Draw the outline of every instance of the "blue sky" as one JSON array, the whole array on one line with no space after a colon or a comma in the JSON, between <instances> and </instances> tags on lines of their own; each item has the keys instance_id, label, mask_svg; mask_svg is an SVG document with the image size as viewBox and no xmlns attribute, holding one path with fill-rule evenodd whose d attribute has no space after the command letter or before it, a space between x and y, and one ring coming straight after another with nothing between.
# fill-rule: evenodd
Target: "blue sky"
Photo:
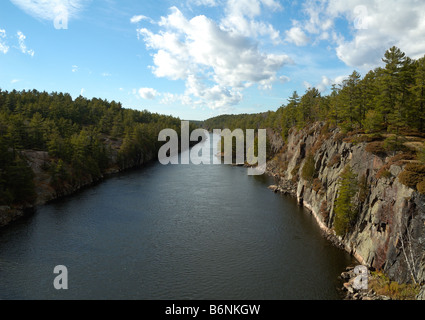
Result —
<instances>
[{"instance_id":1,"label":"blue sky","mask_svg":"<svg viewBox=\"0 0 425 320\"><path fill-rule=\"evenodd\" d=\"M382 64L380 59L389 47L395 44L415 60L425 55L425 41L421 40L425 33L425 1L401 0L315 0L293 1L263 0L193 0L179 1L91 0L5 0L0 3L0 89L5 90L31 90L69 92L74 98L80 95L120 101L124 107L174 115L183 119L200 120L226 113L255 113L278 109L295 90L302 94L309 87L316 87L325 94L334 83L339 84L355 69L362 74Z\"/></svg>"}]
</instances>

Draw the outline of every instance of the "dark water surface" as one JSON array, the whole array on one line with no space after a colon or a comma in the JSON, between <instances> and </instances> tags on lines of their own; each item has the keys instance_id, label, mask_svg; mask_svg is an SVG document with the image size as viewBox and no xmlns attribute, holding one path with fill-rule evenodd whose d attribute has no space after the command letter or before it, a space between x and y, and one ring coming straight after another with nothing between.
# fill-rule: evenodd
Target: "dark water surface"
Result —
<instances>
[{"instance_id":1,"label":"dark water surface","mask_svg":"<svg viewBox=\"0 0 425 320\"><path fill-rule=\"evenodd\" d=\"M298 207L294 199L272 193L267 187L274 181L266 176L249 177L245 168L222 165L185 165L163 166L155 162L142 169L115 176L98 185L51 204L38 208L34 214L0 231L0 299L206 299L219 300L336 299L340 299L338 276L352 260L349 255L335 248L322 238L320 231L313 218L308 212ZM69 291L54 290L53 282L56 276L53 272L56 265L65 265L69 272Z\"/></svg>"}]
</instances>

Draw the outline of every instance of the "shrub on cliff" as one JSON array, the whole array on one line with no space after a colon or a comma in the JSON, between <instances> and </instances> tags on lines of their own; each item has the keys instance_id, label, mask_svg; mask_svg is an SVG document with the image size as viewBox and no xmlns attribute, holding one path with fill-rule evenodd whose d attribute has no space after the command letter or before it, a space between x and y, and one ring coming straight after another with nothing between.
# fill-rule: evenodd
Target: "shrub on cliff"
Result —
<instances>
[{"instance_id":1,"label":"shrub on cliff","mask_svg":"<svg viewBox=\"0 0 425 320\"><path fill-rule=\"evenodd\" d=\"M328 168L332 168L335 165L341 162L341 154L336 154L330 161L327 165Z\"/></svg>"},{"instance_id":2,"label":"shrub on cliff","mask_svg":"<svg viewBox=\"0 0 425 320\"><path fill-rule=\"evenodd\" d=\"M316 192L320 192L322 190L323 186L322 182L321 181L321 180L316 178L315 180L314 178L313 185L313 190Z\"/></svg>"},{"instance_id":3,"label":"shrub on cliff","mask_svg":"<svg viewBox=\"0 0 425 320\"><path fill-rule=\"evenodd\" d=\"M399 176L399 181L403 184L413 189L415 189L424 194L425 194L424 186L425 176L425 165L417 163L413 163L415 164L408 164L405 168L405 169Z\"/></svg>"},{"instance_id":4,"label":"shrub on cliff","mask_svg":"<svg viewBox=\"0 0 425 320\"><path fill-rule=\"evenodd\" d=\"M408 151L408 150L404 145L404 144L406 141L407 140L403 137L396 136L393 136L386 138L383 144L384 149L389 152L394 152L394 153L398 151Z\"/></svg>"},{"instance_id":5,"label":"shrub on cliff","mask_svg":"<svg viewBox=\"0 0 425 320\"><path fill-rule=\"evenodd\" d=\"M302 170L302 178L307 181L312 182L316 175L316 170L314 156L311 154L309 154L306 159L305 163Z\"/></svg>"},{"instance_id":6,"label":"shrub on cliff","mask_svg":"<svg viewBox=\"0 0 425 320\"><path fill-rule=\"evenodd\" d=\"M354 199L358 191L358 187L357 176L352 170L351 166L347 165L340 177L339 186L339 193L335 203L335 216L334 227L335 231L339 236L343 236L348 233L350 229L357 219L356 205L354 203Z\"/></svg>"},{"instance_id":7,"label":"shrub on cliff","mask_svg":"<svg viewBox=\"0 0 425 320\"><path fill-rule=\"evenodd\" d=\"M396 282L390 280L389 277L380 271L375 271L370 274L368 285L369 283L369 289L373 290L377 295L386 296L390 297L393 300L415 300L420 291L420 286L412 284L400 284Z\"/></svg>"},{"instance_id":8,"label":"shrub on cliff","mask_svg":"<svg viewBox=\"0 0 425 320\"><path fill-rule=\"evenodd\" d=\"M365 150L368 152L381 157L386 155L386 151L387 152L384 146L384 142L380 141L375 141L370 143L366 146Z\"/></svg>"},{"instance_id":9,"label":"shrub on cliff","mask_svg":"<svg viewBox=\"0 0 425 320\"><path fill-rule=\"evenodd\" d=\"M418 192L422 193L420 194L425 194L425 179L423 180L421 180L423 181L417 184L417 188Z\"/></svg>"},{"instance_id":10,"label":"shrub on cliff","mask_svg":"<svg viewBox=\"0 0 425 320\"><path fill-rule=\"evenodd\" d=\"M299 177L299 173L301 166L299 163L298 165L294 167L294 168L291 172L292 178L292 182L294 182L294 183L298 181Z\"/></svg>"}]
</instances>

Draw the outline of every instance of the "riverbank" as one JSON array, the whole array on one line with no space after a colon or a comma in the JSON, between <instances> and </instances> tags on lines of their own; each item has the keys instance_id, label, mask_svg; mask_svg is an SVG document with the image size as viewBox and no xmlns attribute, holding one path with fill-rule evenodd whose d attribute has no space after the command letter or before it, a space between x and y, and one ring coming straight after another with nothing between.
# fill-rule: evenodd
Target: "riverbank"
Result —
<instances>
[{"instance_id":1,"label":"riverbank","mask_svg":"<svg viewBox=\"0 0 425 320\"><path fill-rule=\"evenodd\" d=\"M125 299L252 300L340 300L337 277L352 260L348 254L329 245L322 237L314 221L290 198L276 196L267 189L269 177L248 177L245 169L222 165L162 165L155 161L143 169L124 172L77 194L37 208L37 213L0 231L1 299ZM53 289L53 270L56 265L66 265L72 274L69 284L72 290L58 291ZM207 162L216 153L212 152L201 159Z\"/></svg>"},{"instance_id":2,"label":"riverbank","mask_svg":"<svg viewBox=\"0 0 425 320\"><path fill-rule=\"evenodd\" d=\"M425 265L423 259L425 255L424 241L425 233L425 196L401 183L398 177L410 161L400 159L400 154L390 155L375 154L367 151L369 143L362 140L361 136L348 137L337 130L329 130L320 122L309 128L298 131L292 131L285 146L276 152L276 156L268 162L267 173L276 179L276 185L270 187L273 191L291 195L296 198L299 204L310 210L325 236L336 245L349 253L361 263L373 270L384 271L390 279L399 283L410 283L413 275L417 283L425 283ZM338 196L340 176L347 166L351 167L360 181L363 181L363 193L357 197L358 212L356 221L352 223L349 232L343 235L337 235L334 228L335 213L335 203ZM312 163L313 174L307 178L303 169L308 160Z\"/></svg>"},{"instance_id":3,"label":"riverbank","mask_svg":"<svg viewBox=\"0 0 425 320\"><path fill-rule=\"evenodd\" d=\"M32 150L25 150L21 152L34 174L34 182L36 198L34 204L20 205L0 206L0 228L6 226L23 217L28 213L33 212L36 207L42 206L56 200L72 195L79 191L92 186L120 173L144 167L145 165L158 159L156 150L144 153L136 159L128 160L124 163L119 163L119 152L122 145L122 140L114 140L106 139L111 151L109 160L111 165L99 175L101 176L85 175L76 179L55 181L49 164L55 161L47 152ZM72 168L64 166L65 175L72 176ZM190 142L190 149L198 143L199 142Z\"/></svg>"},{"instance_id":4,"label":"riverbank","mask_svg":"<svg viewBox=\"0 0 425 320\"><path fill-rule=\"evenodd\" d=\"M83 177L77 180L71 182L63 181L55 186L52 185L52 176L49 171L45 170L45 163L51 160L47 152L35 151L24 151L25 155L29 165L34 173L34 179L36 198L35 204L29 205L18 205L4 206L0 207L0 228L6 226L23 217L28 213L33 212L34 208L44 205L64 197L69 196L81 190L89 187L121 172L142 167L146 164L155 160L151 153L143 158L140 163L135 163L127 167L121 168L115 163L102 173L100 177L96 177L89 175Z\"/></svg>"}]
</instances>

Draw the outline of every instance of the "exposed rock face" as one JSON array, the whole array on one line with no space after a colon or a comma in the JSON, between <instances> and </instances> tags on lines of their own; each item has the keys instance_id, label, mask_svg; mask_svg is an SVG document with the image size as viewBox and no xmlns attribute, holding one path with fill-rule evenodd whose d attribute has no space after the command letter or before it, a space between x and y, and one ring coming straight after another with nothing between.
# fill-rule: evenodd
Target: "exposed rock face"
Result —
<instances>
[{"instance_id":1,"label":"exposed rock face","mask_svg":"<svg viewBox=\"0 0 425 320\"><path fill-rule=\"evenodd\" d=\"M407 187L399 182L398 175L402 172L404 164L387 165L389 168L387 174L378 179L377 175L384 165L388 164L389 158L383 158L365 151L366 143L356 144L342 141L338 129L330 133L322 130L323 124L318 123L307 130L291 133L287 144L275 158L268 163L268 172L276 178L278 183L272 190L291 194L297 198L299 203L311 210L321 228L347 251L354 255L359 262L373 269L383 270L395 281L402 283L411 281L413 273L419 283L425 282L425 266L423 262L425 254L425 196ZM358 201L359 212L357 222L350 233L343 237L337 237L333 230L335 201L338 195L340 174L349 163L359 178L364 177L366 188L365 196ZM313 153L317 175L314 183L303 180L301 172L308 153Z\"/></svg>"},{"instance_id":2,"label":"exposed rock face","mask_svg":"<svg viewBox=\"0 0 425 320\"><path fill-rule=\"evenodd\" d=\"M26 150L22 152L35 175L34 179L35 189L37 196L34 206L39 206L62 197L70 195L81 189L89 186L105 178L110 175L131 169L140 167L158 158L157 153L153 151L142 153L135 159L130 159L124 162L118 163L119 159L118 155L122 144L122 139L115 140L105 137L105 143L110 146L110 167L105 171L101 177L95 177L88 175L70 183L62 183L60 187L52 188L52 177L49 172L44 169L51 159L48 153L43 151ZM34 208L33 207L13 206L15 207L4 206L0 206L0 227L5 226L23 216L26 210ZM199 143L190 141L190 148Z\"/></svg>"},{"instance_id":3,"label":"exposed rock face","mask_svg":"<svg viewBox=\"0 0 425 320\"><path fill-rule=\"evenodd\" d=\"M34 181L37 198L33 206L39 206L62 197L70 195L81 189L89 186L105 178L109 175L113 174L133 168L139 167L155 159L155 156L153 152L143 155L138 159L133 160L119 166L117 164L118 157L117 156L119 147L113 150L111 157L111 166L102 176L98 178L88 175L72 183L64 183L59 187L54 188L51 183L52 177L47 171L42 168L51 161L47 152L28 150L22 152L35 175ZM32 209L32 207L14 206L15 207L4 206L0 206L0 227L5 226L22 217L28 209Z\"/></svg>"}]
</instances>

